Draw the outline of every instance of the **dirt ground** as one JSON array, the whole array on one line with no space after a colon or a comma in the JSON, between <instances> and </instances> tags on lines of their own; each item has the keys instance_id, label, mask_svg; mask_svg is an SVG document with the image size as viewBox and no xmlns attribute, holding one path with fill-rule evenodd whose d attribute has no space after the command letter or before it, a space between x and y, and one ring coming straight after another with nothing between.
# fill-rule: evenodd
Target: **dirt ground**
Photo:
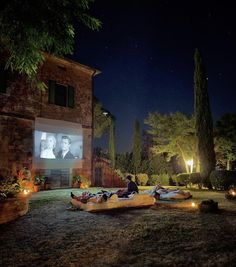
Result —
<instances>
[{"instance_id":1,"label":"dirt ground","mask_svg":"<svg viewBox=\"0 0 236 267\"><path fill-rule=\"evenodd\" d=\"M102 266L211 266L235 266L236 258L236 202L224 199L224 192L206 192L192 191L194 201L199 202L203 199L211 198L219 202L220 212L216 214L202 214L195 210L188 207L174 208L156 205L150 208L140 209L131 209L111 211L100 213L90 213L82 211L69 211L65 209L69 206L70 191L78 194L79 190L59 190L43 191L32 195L29 212L24 216L12 222L0 226L0 266L6 267L31 266L61 266L65 267ZM95 191L98 189L90 189Z\"/></svg>"}]
</instances>

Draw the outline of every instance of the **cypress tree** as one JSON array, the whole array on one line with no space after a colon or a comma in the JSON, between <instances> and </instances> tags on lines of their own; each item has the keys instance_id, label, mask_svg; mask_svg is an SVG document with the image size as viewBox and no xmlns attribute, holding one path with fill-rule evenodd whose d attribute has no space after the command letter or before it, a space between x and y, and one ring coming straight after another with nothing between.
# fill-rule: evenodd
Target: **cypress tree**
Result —
<instances>
[{"instance_id":1,"label":"cypress tree","mask_svg":"<svg viewBox=\"0 0 236 267\"><path fill-rule=\"evenodd\" d=\"M209 176L211 171L214 170L216 161L215 156L213 136L213 122L210 107L208 92L208 88L207 77L202 58L200 52L196 48L194 56L195 63L194 82L194 104L195 122L195 126L197 142L197 150L199 159L200 167L200 174L203 181L209 187L211 187Z\"/></svg>"},{"instance_id":2,"label":"cypress tree","mask_svg":"<svg viewBox=\"0 0 236 267\"><path fill-rule=\"evenodd\" d=\"M136 175L139 170L141 162L141 134L140 125L138 121L139 120L135 120L134 131L133 149L133 161L134 171Z\"/></svg>"},{"instance_id":3,"label":"cypress tree","mask_svg":"<svg viewBox=\"0 0 236 267\"><path fill-rule=\"evenodd\" d=\"M111 161L111 165L113 169L115 166L115 120L112 116L110 119L109 136L109 157Z\"/></svg>"}]
</instances>

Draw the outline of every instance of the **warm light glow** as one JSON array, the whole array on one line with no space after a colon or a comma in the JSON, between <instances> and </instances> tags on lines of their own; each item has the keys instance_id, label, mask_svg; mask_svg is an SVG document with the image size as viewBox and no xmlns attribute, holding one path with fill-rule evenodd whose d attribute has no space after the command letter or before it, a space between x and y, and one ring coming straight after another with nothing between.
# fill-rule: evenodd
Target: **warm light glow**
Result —
<instances>
[{"instance_id":1,"label":"warm light glow","mask_svg":"<svg viewBox=\"0 0 236 267\"><path fill-rule=\"evenodd\" d=\"M191 160L187 160L186 162L190 169L190 173L194 172L193 171L193 159L189 159Z\"/></svg>"},{"instance_id":2,"label":"warm light glow","mask_svg":"<svg viewBox=\"0 0 236 267\"><path fill-rule=\"evenodd\" d=\"M24 195L28 195L26 194L30 193L30 190L24 189L23 192Z\"/></svg>"},{"instance_id":3,"label":"warm light glow","mask_svg":"<svg viewBox=\"0 0 236 267\"><path fill-rule=\"evenodd\" d=\"M236 193L233 191L232 194L234 197Z\"/></svg>"},{"instance_id":4,"label":"warm light glow","mask_svg":"<svg viewBox=\"0 0 236 267\"><path fill-rule=\"evenodd\" d=\"M196 203L192 202L191 205L192 207L196 207Z\"/></svg>"}]
</instances>

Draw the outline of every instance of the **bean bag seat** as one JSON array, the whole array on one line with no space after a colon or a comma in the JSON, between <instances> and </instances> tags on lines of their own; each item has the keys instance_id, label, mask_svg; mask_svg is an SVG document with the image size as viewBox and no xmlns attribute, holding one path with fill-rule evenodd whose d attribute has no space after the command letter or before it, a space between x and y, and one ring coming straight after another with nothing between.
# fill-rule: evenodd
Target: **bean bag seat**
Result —
<instances>
[{"instance_id":1,"label":"bean bag seat","mask_svg":"<svg viewBox=\"0 0 236 267\"><path fill-rule=\"evenodd\" d=\"M127 198L120 198L115 194L112 195L112 196L105 201L100 203L92 202L88 201L87 203L82 203L81 201L74 199L71 200L72 205L77 208L82 209L82 210L91 212L102 211L120 208L141 207L150 206L154 204L156 199L152 196L148 194L132 194Z\"/></svg>"}]
</instances>

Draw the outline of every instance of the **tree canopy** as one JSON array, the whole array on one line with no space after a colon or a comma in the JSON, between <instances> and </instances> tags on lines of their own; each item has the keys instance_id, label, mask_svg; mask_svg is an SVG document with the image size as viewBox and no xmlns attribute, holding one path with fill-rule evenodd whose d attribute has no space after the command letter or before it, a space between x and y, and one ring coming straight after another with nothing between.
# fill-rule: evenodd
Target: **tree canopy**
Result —
<instances>
[{"instance_id":1,"label":"tree canopy","mask_svg":"<svg viewBox=\"0 0 236 267\"><path fill-rule=\"evenodd\" d=\"M94 137L96 138L100 138L104 133L109 131L111 123L113 116L107 116L109 115L107 111L104 109L102 104L98 99L94 97L93 106L93 123Z\"/></svg>"},{"instance_id":2,"label":"tree canopy","mask_svg":"<svg viewBox=\"0 0 236 267\"><path fill-rule=\"evenodd\" d=\"M95 138L99 138L105 133L109 132L109 142L108 146L109 158L110 158L112 167L115 167L115 117L108 111L104 109L102 104L98 99L94 97L93 106L93 126L94 136Z\"/></svg>"},{"instance_id":3,"label":"tree canopy","mask_svg":"<svg viewBox=\"0 0 236 267\"><path fill-rule=\"evenodd\" d=\"M26 75L30 79L34 78L37 72L37 68L44 60L43 52L48 52L52 54L63 55L72 54L75 34L78 27L77 23L81 23L93 30L97 30L101 27L101 23L98 19L91 17L88 13L90 5L95 0L63 0L59 1L47 0L4 0L1 1L0 18L0 48L1 52L5 52L7 56L6 68L10 69Z\"/></svg>"},{"instance_id":4,"label":"tree canopy","mask_svg":"<svg viewBox=\"0 0 236 267\"><path fill-rule=\"evenodd\" d=\"M232 162L236 160L236 114L225 114L216 122L215 129L215 143L216 155L218 163L219 164L229 170L232 166Z\"/></svg>"},{"instance_id":5,"label":"tree canopy","mask_svg":"<svg viewBox=\"0 0 236 267\"><path fill-rule=\"evenodd\" d=\"M194 118L186 115L182 113L178 112L170 114L162 114L158 112L153 113L149 113L148 117L144 122L150 126L150 128L148 131L153 137L155 143L152 149L154 154L168 153L169 158L176 155L180 156L185 161L186 167L186 171L188 171L186 161L189 159L195 158L196 147L196 143L194 125Z\"/></svg>"}]
</instances>

